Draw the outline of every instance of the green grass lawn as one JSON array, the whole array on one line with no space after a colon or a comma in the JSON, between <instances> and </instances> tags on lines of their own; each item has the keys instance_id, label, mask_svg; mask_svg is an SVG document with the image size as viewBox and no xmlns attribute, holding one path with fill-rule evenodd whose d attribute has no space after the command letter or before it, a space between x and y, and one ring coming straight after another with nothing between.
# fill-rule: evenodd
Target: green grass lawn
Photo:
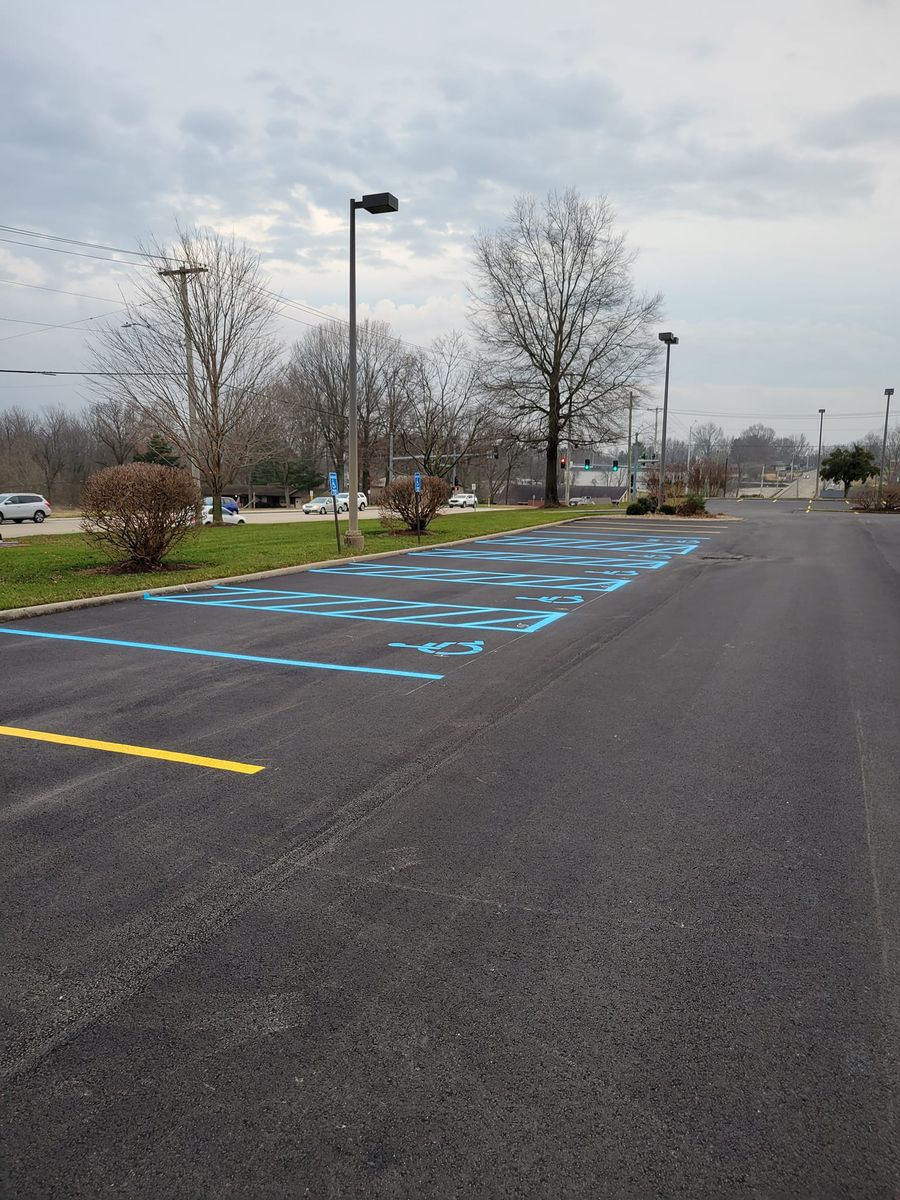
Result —
<instances>
[{"instance_id":1,"label":"green grass lawn","mask_svg":"<svg viewBox=\"0 0 900 1200\"><path fill-rule=\"evenodd\" d=\"M322 522L296 523L206 527L191 534L172 554L175 561L191 564L183 569L156 573L117 575L89 573L109 563L81 534L32 536L21 539L18 545L0 547L0 610L256 572L338 557L353 557L347 553L337 556L333 524ZM510 530L612 510L611 506L557 510L510 510L437 518L422 539L422 545ZM359 525L366 538L365 552L393 551L416 546L415 536L395 536L386 532L377 520L362 520ZM7 525L4 541L16 540Z\"/></svg>"}]
</instances>

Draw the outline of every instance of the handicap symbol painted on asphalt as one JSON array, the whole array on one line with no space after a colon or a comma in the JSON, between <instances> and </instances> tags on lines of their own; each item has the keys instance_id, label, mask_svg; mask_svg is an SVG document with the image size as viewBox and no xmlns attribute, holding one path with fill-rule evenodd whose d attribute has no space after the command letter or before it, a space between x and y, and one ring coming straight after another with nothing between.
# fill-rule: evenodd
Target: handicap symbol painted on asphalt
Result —
<instances>
[{"instance_id":1,"label":"handicap symbol painted on asphalt","mask_svg":"<svg viewBox=\"0 0 900 1200\"><path fill-rule=\"evenodd\" d=\"M390 643L389 646L393 648L403 648L417 650L424 653L440 656L471 655L481 652L484 647L483 639L470 642L430 642L420 645L413 645L401 643Z\"/></svg>"},{"instance_id":2,"label":"handicap symbol painted on asphalt","mask_svg":"<svg viewBox=\"0 0 900 1200\"><path fill-rule=\"evenodd\" d=\"M583 602L583 597L580 595L567 595L555 596L551 595L539 597L518 596L514 599L534 602L547 603L579 604Z\"/></svg>"}]
</instances>

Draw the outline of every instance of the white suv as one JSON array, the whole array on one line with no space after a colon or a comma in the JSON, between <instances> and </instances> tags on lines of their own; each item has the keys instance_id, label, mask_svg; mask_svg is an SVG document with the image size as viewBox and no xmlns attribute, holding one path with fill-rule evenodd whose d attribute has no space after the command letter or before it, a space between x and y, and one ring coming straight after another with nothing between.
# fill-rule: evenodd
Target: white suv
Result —
<instances>
[{"instance_id":1,"label":"white suv","mask_svg":"<svg viewBox=\"0 0 900 1200\"><path fill-rule=\"evenodd\" d=\"M26 520L31 520L36 523L42 523L51 513L51 504L40 495L32 493L0 493L0 525L5 519L20 523Z\"/></svg>"},{"instance_id":2,"label":"white suv","mask_svg":"<svg viewBox=\"0 0 900 1200\"><path fill-rule=\"evenodd\" d=\"M475 494L458 492L452 495L449 499L449 506L454 507L470 507L475 510L477 504L477 498Z\"/></svg>"}]
</instances>

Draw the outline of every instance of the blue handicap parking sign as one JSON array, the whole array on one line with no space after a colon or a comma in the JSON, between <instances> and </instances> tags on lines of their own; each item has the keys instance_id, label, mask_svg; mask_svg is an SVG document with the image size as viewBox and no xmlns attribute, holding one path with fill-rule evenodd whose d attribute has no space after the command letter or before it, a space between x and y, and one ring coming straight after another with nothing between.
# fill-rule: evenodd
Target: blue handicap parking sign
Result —
<instances>
[{"instance_id":1,"label":"blue handicap parking sign","mask_svg":"<svg viewBox=\"0 0 900 1200\"><path fill-rule=\"evenodd\" d=\"M339 489L338 486L338 478L336 472L329 472L329 484L330 492L333 496L338 494Z\"/></svg>"},{"instance_id":2,"label":"blue handicap parking sign","mask_svg":"<svg viewBox=\"0 0 900 1200\"><path fill-rule=\"evenodd\" d=\"M415 472L414 477L414 489L416 493L421 493L421 476L420 472Z\"/></svg>"}]
</instances>

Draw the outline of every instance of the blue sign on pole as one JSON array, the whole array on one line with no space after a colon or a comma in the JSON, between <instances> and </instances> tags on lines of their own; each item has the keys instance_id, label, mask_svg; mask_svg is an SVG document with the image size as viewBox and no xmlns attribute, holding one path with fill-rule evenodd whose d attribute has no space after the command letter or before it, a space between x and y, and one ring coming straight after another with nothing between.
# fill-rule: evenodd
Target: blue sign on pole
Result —
<instances>
[{"instance_id":1,"label":"blue sign on pole","mask_svg":"<svg viewBox=\"0 0 900 1200\"><path fill-rule=\"evenodd\" d=\"M337 473L333 471L329 473L329 486L331 495L336 496L339 490Z\"/></svg>"},{"instance_id":2,"label":"blue sign on pole","mask_svg":"<svg viewBox=\"0 0 900 1200\"><path fill-rule=\"evenodd\" d=\"M420 472L415 472L414 477L414 489L416 493L421 493L421 476Z\"/></svg>"}]
</instances>

